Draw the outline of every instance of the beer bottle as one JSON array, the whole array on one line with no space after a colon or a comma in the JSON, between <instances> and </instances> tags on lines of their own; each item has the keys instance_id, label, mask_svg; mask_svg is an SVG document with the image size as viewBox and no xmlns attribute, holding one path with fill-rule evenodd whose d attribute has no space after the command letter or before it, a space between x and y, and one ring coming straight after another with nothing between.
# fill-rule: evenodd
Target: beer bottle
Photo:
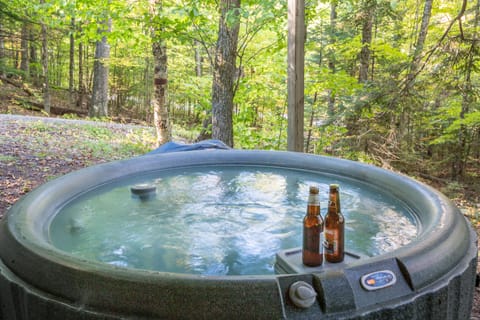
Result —
<instances>
[{"instance_id":1,"label":"beer bottle","mask_svg":"<svg viewBox=\"0 0 480 320\"><path fill-rule=\"evenodd\" d=\"M325 257L326 261L335 263L336 262L342 262L344 258L344 217L341 212L340 203L339 186L336 184L331 184L329 192L329 201L328 210L325 219L325 240L324 244L325 248Z\"/></svg>"},{"instance_id":2,"label":"beer bottle","mask_svg":"<svg viewBox=\"0 0 480 320\"><path fill-rule=\"evenodd\" d=\"M309 195L306 215L303 220L303 240L302 261L304 265L311 267L320 266L323 261L323 249L321 243L321 234L323 231L323 220L320 211L319 190L317 187L311 186L309 191Z\"/></svg>"}]
</instances>

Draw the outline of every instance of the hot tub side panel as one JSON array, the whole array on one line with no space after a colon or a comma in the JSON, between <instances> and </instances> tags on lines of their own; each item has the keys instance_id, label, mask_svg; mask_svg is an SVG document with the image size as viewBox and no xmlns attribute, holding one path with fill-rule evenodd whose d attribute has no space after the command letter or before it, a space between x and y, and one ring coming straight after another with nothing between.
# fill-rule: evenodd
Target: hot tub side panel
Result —
<instances>
[{"instance_id":1,"label":"hot tub side panel","mask_svg":"<svg viewBox=\"0 0 480 320\"><path fill-rule=\"evenodd\" d=\"M125 288L116 290L115 299L108 298L108 292L99 292L98 296L91 296L85 301L70 301L35 288L18 278L0 260L0 320L78 320L82 319L95 320L144 319L283 319L284 314L281 296L276 281L241 281L241 283L208 281L204 283L179 283L179 285L152 291L148 288L141 292ZM138 296L144 296L143 304L139 301ZM123 293L123 299L119 298L118 293Z\"/></svg>"}]
</instances>

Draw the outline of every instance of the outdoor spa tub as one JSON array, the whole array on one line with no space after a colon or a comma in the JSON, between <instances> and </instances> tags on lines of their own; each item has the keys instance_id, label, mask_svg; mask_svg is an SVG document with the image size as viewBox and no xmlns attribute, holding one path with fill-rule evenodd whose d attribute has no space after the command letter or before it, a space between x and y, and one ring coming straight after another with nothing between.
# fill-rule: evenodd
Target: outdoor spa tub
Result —
<instances>
[{"instance_id":1,"label":"outdoor spa tub","mask_svg":"<svg viewBox=\"0 0 480 320\"><path fill-rule=\"evenodd\" d=\"M0 225L0 320L35 319L282 319L469 319L475 283L477 254L476 235L463 216L446 197L429 187L404 176L371 166L342 159L287 152L224 150L203 150L149 155L86 168L51 181L31 192L12 207ZM322 213L325 214L327 189L329 182L340 184L342 208L347 220L346 260L339 264L325 264L318 268L304 268L300 261L301 217L305 212L308 184L320 184L322 195ZM249 268L265 250L269 251L258 272ZM181 232L179 240L158 237L176 230ZM361 218L355 207L369 211L370 218ZM137 231L129 230L131 223L146 221ZM413 230L405 240L403 225L413 225ZM397 210L404 213L394 218L381 220ZM381 207L368 207L373 200L386 204ZM207 211L196 204L206 197ZM177 242L186 242L186 249L174 249ZM224 206L220 201L229 197L236 201ZM228 187L224 193L215 191L216 185ZM244 194L245 183L253 187L252 192ZM389 232L379 230L377 218ZM289 220L294 229L283 229ZM195 178L184 177L184 171L193 174ZM194 252L195 248L203 249L203 256ZM212 216L213 207L222 216ZM187 207L194 211L182 216ZM253 239L244 237L253 230ZM203 172L206 176L197 176L196 171ZM175 211L175 216L161 216ZM110 242L114 249L104 249ZM237 249L226 249L227 243ZM374 236L361 236L372 231ZM236 218L229 216L234 209Z\"/></svg>"}]
</instances>

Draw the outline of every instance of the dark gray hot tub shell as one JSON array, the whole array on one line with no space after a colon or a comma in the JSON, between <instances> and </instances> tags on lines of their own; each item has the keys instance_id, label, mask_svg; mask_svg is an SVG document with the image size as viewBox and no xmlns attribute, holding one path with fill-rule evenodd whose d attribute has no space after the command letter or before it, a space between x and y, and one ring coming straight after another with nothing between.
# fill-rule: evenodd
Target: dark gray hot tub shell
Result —
<instances>
[{"instance_id":1,"label":"dark gray hot tub shell","mask_svg":"<svg viewBox=\"0 0 480 320\"><path fill-rule=\"evenodd\" d=\"M35 190L12 207L1 226L0 235L0 319L107 319L204 318L247 319L310 318L333 319L341 317L355 319L469 319L473 296L477 258L476 235L460 212L442 195L429 187L401 175L370 166L340 159L285 152L216 150L146 156L87 168L54 180ZM220 165L256 165L316 171L362 181L382 189L403 201L417 214L420 230L418 238L408 245L387 254L357 261L325 270L312 270L305 273L267 276L195 276L122 268L70 256L52 246L46 235L50 221L61 207L84 192L130 177L146 175L158 171L182 167L213 166ZM290 284L301 280L311 284L319 296L316 302L310 309L295 308L288 295ZM381 270L392 270L398 279L395 285L375 291L367 291L359 284L362 275Z\"/></svg>"}]
</instances>

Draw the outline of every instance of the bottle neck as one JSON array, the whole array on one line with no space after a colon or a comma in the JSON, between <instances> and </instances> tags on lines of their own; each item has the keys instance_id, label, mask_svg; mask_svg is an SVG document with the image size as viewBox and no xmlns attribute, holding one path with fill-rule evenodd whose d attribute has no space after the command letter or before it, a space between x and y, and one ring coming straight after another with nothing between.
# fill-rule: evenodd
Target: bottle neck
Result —
<instances>
[{"instance_id":1,"label":"bottle neck","mask_svg":"<svg viewBox=\"0 0 480 320\"><path fill-rule=\"evenodd\" d=\"M309 196L308 201L308 205L319 206L320 204L319 195L317 194L310 193Z\"/></svg>"},{"instance_id":2,"label":"bottle neck","mask_svg":"<svg viewBox=\"0 0 480 320\"><path fill-rule=\"evenodd\" d=\"M317 194L312 194L312 192L309 196L308 200L307 211L307 215L310 216L316 216L320 215L320 204L319 195Z\"/></svg>"},{"instance_id":3,"label":"bottle neck","mask_svg":"<svg viewBox=\"0 0 480 320\"><path fill-rule=\"evenodd\" d=\"M332 193L331 191L329 198L328 213L331 214L340 214L341 210L340 209L340 199L338 191L333 191Z\"/></svg>"}]
</instances>

